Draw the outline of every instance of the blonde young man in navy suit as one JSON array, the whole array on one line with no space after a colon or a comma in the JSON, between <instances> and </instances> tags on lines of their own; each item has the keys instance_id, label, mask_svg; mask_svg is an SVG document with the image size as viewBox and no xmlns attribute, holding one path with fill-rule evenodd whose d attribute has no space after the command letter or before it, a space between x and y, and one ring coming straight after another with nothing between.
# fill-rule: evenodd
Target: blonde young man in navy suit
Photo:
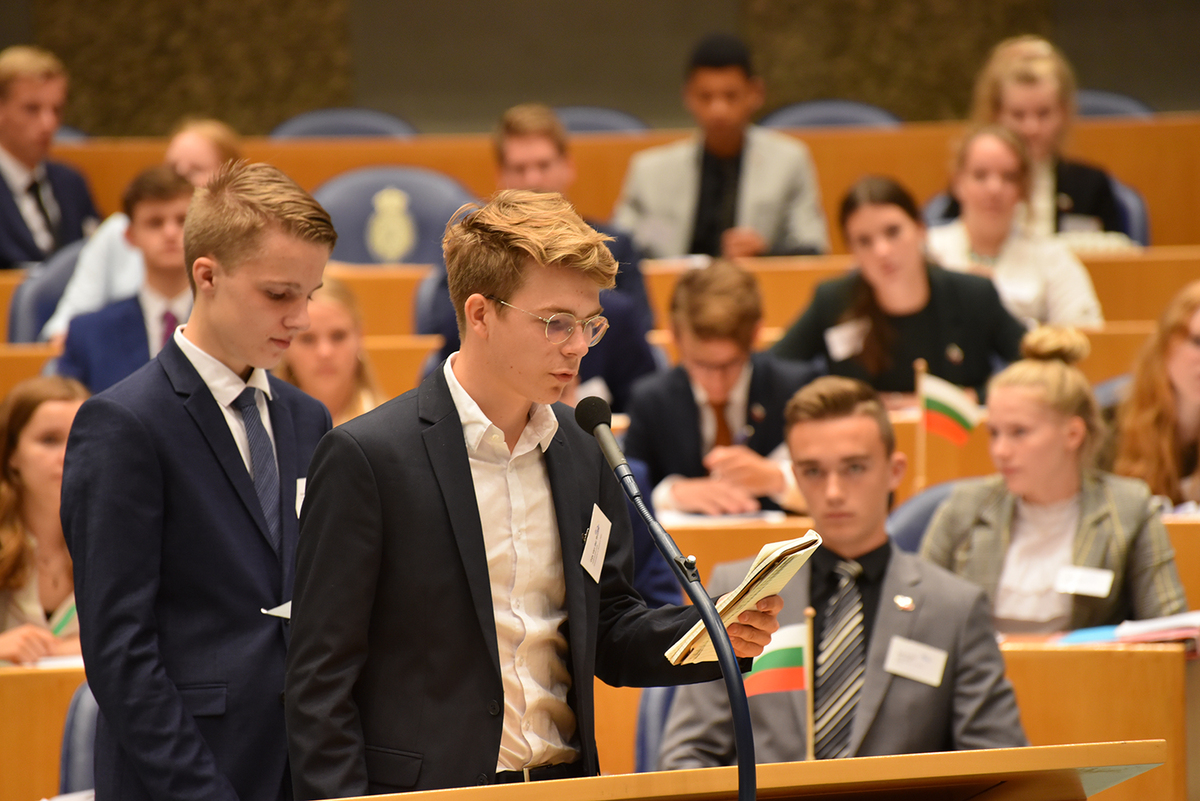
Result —
<instances>
[{"instance_id":1,"label":"blonde young man in navy suit","mask_svg":"<svg viewBox=\"0 0 1200 801\"><path fill-rule=\"evenodd\" d=\"M897 487L906 466L906 457L896 450L893 430L879 396L865 382L830 376L817 379L796 394L786 409L787 439L798 483L824 544L781 593L786 605L779 619L781 627L804 622L804 607L814 606L814 664L819 664L829 601L838 589L837 563L851 560L862 569L854 583L860 593L864 655L861 687L844 720L844 756L868 756L1028 745L992 626L990 608L980 588L891 545L885 530L889 493ZM675 695L658 757L661 769L679 769L734 764L732 724L723 688L708 684L680 688ZM764 763L805 759L805 699L802 691L761 693L750 698L757 761ZM747 564L718 565L709 588L715 592L735 586ZM940 668L917 670L911 657L915 651L925 666L943 660ZM815 698L819 733L824 691L818 686ZM822 757L821 738L817 739L817 755Z\"/></svg>"},{"instance_id":2,"label":"blonde young man in navy suit","mask_svg":"<svg viewBox=\"0 0 1200 801\"><path fill-rule=\"evenodd\" d=\"M282 698L288 623L260 612L290 601L298 530L297 510L311 453L330 426L330 415L321 404L265 372L277 364L294 336L308 327L307 301L319 284L336 236L328 215L306 192L272 166L230 163L195 194L185 225L185 251L195 296L193 312L154 361L85 404L72 427L64 467L62 513L65 536L73 558L82 647L89 682L100 707L95 752L96 799L209 799L276 801L291 798Z\"/></svg>"},{"instance_id":3,"label":"blonde young man in navy suit","mask_svg":"<svg viewBox=\"0 0 1200 801\"><path fill-rule=\"evenodd\" d=\"M580 360L605 331L599 290L612 285L617 266L602 237L585 224L561 195L509 189L480 208L463 207L444 237L447 270L463 345L416 389L330 432L314 455L303 514L286 693L287 721L296 797L322 798L599 774L594 732L593 675L615 685L661 684L715 678L716 663L673 668L662 654L698 617L693 609L673 606L650 610L632 588L632 537L624 498L597 445L558 400L578 373ZM780 599L772 596L729 627L736 653L751 657L769 641ZM595 560L585 560L583 535L594 525ZM612 525L604 546L603 519Z\"/></svg>"}]
</instances>

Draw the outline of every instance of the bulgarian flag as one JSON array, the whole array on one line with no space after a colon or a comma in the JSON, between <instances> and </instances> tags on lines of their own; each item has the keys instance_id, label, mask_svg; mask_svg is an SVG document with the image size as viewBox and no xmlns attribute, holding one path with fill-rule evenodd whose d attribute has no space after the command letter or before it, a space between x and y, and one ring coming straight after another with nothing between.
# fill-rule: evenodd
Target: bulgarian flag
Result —
<instances>
[{"instance_id":1,"label":"bulgarian flag","mask_svg":"<svg viewBox=\"0 0 1200 801\"><path fill-rule=\"evenodd\" d=\"M773 635L770 643L758 657L754 658L751 671L743 676L747 697L762 694L807 689L809 685L806 668L805 653L807 645L807 624L802 623L783 626Z\"/></svg>"},{"instance_id":2,"label":"bulgarian flag","mask_svg":"<svg viewBox=\"0 0 1200 801\"><path fill-rule=\"evenodd\" d=\"M920 378L919 392L926 430L944 437L960 447L966 444L970 433L980 421L982 413L978 406L963 389L952 383L933 375L923 374Z\"/></svg>"}]
</instances>

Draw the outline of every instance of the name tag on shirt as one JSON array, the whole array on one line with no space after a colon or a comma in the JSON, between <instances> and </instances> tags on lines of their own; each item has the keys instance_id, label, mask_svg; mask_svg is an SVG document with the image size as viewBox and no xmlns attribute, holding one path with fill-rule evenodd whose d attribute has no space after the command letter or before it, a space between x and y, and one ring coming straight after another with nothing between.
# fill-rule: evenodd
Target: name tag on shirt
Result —
<instances>
[{"instance_id":1,"label":"name tag on shirt","mask_svg":"<svg viewBox=\"0 0 1200 801\"><path fill-rule=\"evenodd\" d=\"M601 510L598 504L594 504L592 517L587 531L584 536L583 550L581 564L597 583L599 582L611 531L611 523Z\"/></svg>"},{"instance_id":2,"label":"name tag on shirt","mask_svg":"<svg viewBox=\"0 0 1200 801\"><path fill-rule=\"evenodd\" d=\"M306 478L300 478L296 480L296 513L299 518L301 511L306 491Z\"/></svg>"},{"instance_id":3,"label":"name tag on shirt","mask_svg":"<svg viewBox=\"0 0 1200 801\"><path fill-rule=\"evenodd\" d=\"M1114 572L1108 569L1074 566L1063 566L1057 573L1054 588L1056 592L1072 595L1081 595L1099 598L1107 598L1110 593L1114 579Z\"/></svg>"},{"instance_id":4,"label":"name tag on shirt","mask_svg":"<svg viewBox=\"0 0 1200 801\"><path fill-rule=\"evenodd\" d=\"M870 322L865 319L857 319L833 326L825 330L824 335L827 350L832 361L843 361L861 352L866 334L870 327Z\"/></svg>"},{"instance_id":5,"label":"name tag on shirt","mask_svg":"<svg viewBox=\"0 0 1200 801\"><path fill-rule=\"evenodd\" d=\"M883 669L891 674L923 683L936 688L941 685L948 656L947 651L894 634L890 641Z\"/></svg>"}]
</instances>

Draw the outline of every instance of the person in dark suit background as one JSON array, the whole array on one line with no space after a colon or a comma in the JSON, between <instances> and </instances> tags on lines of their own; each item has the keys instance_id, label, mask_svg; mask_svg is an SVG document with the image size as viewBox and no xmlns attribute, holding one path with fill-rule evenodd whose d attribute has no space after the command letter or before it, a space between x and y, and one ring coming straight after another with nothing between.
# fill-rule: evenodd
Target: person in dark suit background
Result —
<instances>
[{"instance_id":1,"label":"person in dark suit background","mask_svg":"<svg viewBox=\"0 0 1200 801\"><path fill-rule=\"evenodd\" d=\"M84 659L89 682L101 710L95 737L96 799L214 799L274 801L291 797L281 696L288 627L282 618L261 613L290 601L299 528L297 514L311 453L331 423L323 405L268 374L296 334L308 327L307 300L319 284L336 236L327 213L306 192L272 166L234 163L222 167L194 199L185 224L185 252L196 301L187 326L177 330L156 359L83 406L70 432L63 479L62 524L72 557Z\"/></svg>"},{"instance_id":2,"label":"person in dark suit background","mask_svg":"<svg viewBox=\"0 0 1200 801\"><path fill-rule=\"evenodd\" d=\"M71 321L63 353L56 362L56 373L78 379L94 392L100 392L131 374L159 353L179 324L186 322L193 304L184 256L183 237L185 219L193 191L193 185L169 166L159 165L143 171L127 186L122 205L130 223L125 232L125 240L142 254L145 280L137 295L115 302L97 311L79 316Z\"/></svg>"},{"instance_id":3,"label":"person in dark suit background","mask_svg":"<svg viewBox=\"0 0 1200 801\"><path fill-rule=\"evenodd\" d=\"M65 165L46 160L67 99L68 78L64 65L54 54L40 48L19 45L0 50L0 179L0 269L19 267L27 263L43 261L60 247L86 236L98 222L98 214L84 176Z\"/></svg>"},{"instance_id":4,"label":"person in dark suit background","mask_svg":"<svg viewBox=\"0 0 1200 801\"><path fill-rule=\"evenodd\" d=\"M762 505L773 508L798 504L783 442L783 408L797 390L820 373L813 364L786 362L752 350L761 327L762 301L755 277L732 262L718 259L704 269L685 272L676 284L671 304L672 328L680 364L671 371L644 378L635 387L629 410L630 424L626 439L627 454L647 463L654 488L652 497L657 508L711 514L748 512Z\"/></svg>"},{"instance_id":5,"label":"person in dark suit background","mask_svg":"<svg viewBox=\"0 0 1200 801\"><path fill-rule=\"evenodd\" d=\"M619 266L614 287L602 291L601 299L605 314L612 324L609 332L582 362L580 373L582 397L592 395L604 397L618 413L625 411L634 381L658 369L654 352L646 340L646 333L655 326L640 268L640 260L630 235L588 219L590 227L611 238L606 244ZM567 131L551 108L536 102L511 107L501 117L493 136L498 188L567 194L575 179L575 167L570 153ZM443 275L433 299L436 325L432 332L444 336L443 358L458 349L460 342L455 312Z\"/></svg>"},{"instance_id":6,"label":"person in dark suit background","mask_svg":"<svg viewBox=\"0 0 1200 801\"><path fill-rule=\"evenodd\" d=\"M320 798L599 774L594 732L593 675L615 686L675 683L717 677L713 663L672 668L663 652L698 619L693 609L672 606L650 611L631 588L631 526L620 489L593 439L573 422L570 408L557 403L590 346L605 333L599 291L612 282L617 267L604 242L559 194L502 190L483 207L460 209L444 238L445 260L462 335L462 347L412 391L335 429L323 439L313 459L303 511L285 699L294 784L298 799ZM780 602L772 596L729 628L736 652L748 657L768 642Z\"/></svg>"},{"instance_id":7,"label":"person in dark suit background","mask_svg":"<svg viewBox=\"0 0 1200 801\"><path fill-rule=\"evenodd\" d=\"M895 450L895 434L879 396L863 382L838 376L819 378L800 391L786 408L787 440L799 486L824 542L781 593L785 601L778 641L804 642L792 633L804 625L806 607L813 606L815 755L821 758L1027 746L1011 684L1006 677L985 594L975 585L899 549L889 541L885 526L891 492L898 486L906 466L906 456ZM734 763L733 732L725 689L710 682L678 689L665 726L658 767L677 770ZM757 762L799 761L806 756L806 700L801 687L777 685L749 698ZM710 584L710 592L734 588L748 564L719 565ZM916 670L909 656L919 652L934 669ZM848 615L842 596L857 606L858 626ZM859 686L838 679L862 671Z\"/></svg>"}]
</instances>

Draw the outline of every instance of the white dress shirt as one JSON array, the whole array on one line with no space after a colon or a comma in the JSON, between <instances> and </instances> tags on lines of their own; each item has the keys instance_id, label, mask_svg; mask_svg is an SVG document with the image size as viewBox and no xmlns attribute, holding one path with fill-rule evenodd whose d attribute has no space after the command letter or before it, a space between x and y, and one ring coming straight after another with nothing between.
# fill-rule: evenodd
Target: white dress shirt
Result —
<instances>
[{"instance_id":1,"label":"white dress shirt","mask_svg":"<svg viewBox=\"0 0 1200 801\"><path fill-rule=\"evenodd\" d=\"M13 195L15 203L37 246L48 256L55 248L54 237L34 198L30 194L28 190L31 181L36 179L39 183L42 202L51 220L56 221L60 219L61 213L53 194L46 172L44 164L38 164L34 170L30 170L0 146L0 171Z\"/></svg>"},{"instance_id":2,"label":"white dress shirt","mask_svg":"<svg viewBox=\"0 0 1200 801\"><path fill-rule=\"evenodd\" d=\"M731 389L723 412L734 444L744 444L753 433L753 428L746 424L753 364L747 360L741 373ZM691 388L698 410L700 423L701 453L706 455L714 447L717 433L717 419L704 388L694 381L690 381ZM783 503L786 498L794 494L795 480L786 443L782 443L766 457L778 465L785 482L785 490L771 498L777 503ZM657 511L679 511L673 492L674 484L687 477L677 474L665 476L654 489L650 500Z\"/></svg>"},{"instance_id":3,"label":"white dress shirt","mask_svg":"<svg viewBox=\"0 0 1200 801\"><path fill-rule=\"evenodd\" d=\"M487 558L504 698L504 720L496 770L512 770L576 761L579 751L570 745L576 731L576 718L566 699L573 681L566 663L568 644L559 629L566 619L566 587L554 501L543 455L557 431L558 422L550 407L536 403L511 455L502 431L491 422L459 382L452 369L456 353L445 362L444 373L462 425L480 517Z\"/></svg>"},{"instance_id":4,"label":"white dress shirt","mask_svg":"<svg viewBox=\"0 0 1200 801\"><path fill-rule=\"evenodd\" d=\"M1028 205L1028 228L1034 236L1053 237L1057 228L1057 203L1055 171L1052 162L1032 165L1030 180L1030 199Z\"/></svg>"},{"instance_id":5,"label":"white dress shirt","mask_svg":"<svg viewBox=\"0 0 1200 801\"><path fill-rule=\"evenodd\" d=\"M42 329L41 339L46 340L56 335L66 333L71 319L82 314L95 311L113 302L135 295L144 282L145 276L144 261L141 251L129 244L124 235L130 221L125 214L118 212L110 216L95 230L82 247L73 273L53 314Z\"/></svg>"},{"instance_id":6,"label":"white dress shirt","mask_svg":"<svg viewBox=\"0 0 1200 801\"><path fill-rule=\"evenodd\" d=\"M998 585L994 608L996 630L1007 633L1047 633L1065 630L1069 626L1073 597L1057 592L1055 585L1060 569L1073 564L1073 548L1080 517L1079 494L1067 500L1050 504L1029 504L1018 498L1014 512L1011 537Z\"/></svg>"},{"instance_id":7,"label":"white dress shirt","mask_svg":"<svg viewBox=\"0 0 1200 801\"><path fill-rule=\"evenodd\" d=\"M186 322L193 304L193 296L189 287L172 298L167 298L148 286L142 286L137 293L142 310L148 338L150 359L154 359L161 350L164 340L164 315L168 311L175 315L177 326Z\"/></svg>"},{"instance_id":8,"label":"white dress shirt","mask_svg":"<svg viewBox=\"0 0 1200 801\"><path fill-rule=\"evenodd\" d=\"M260 417L274 449L275 442L268 404L271 393L267 372L260 368L254 368L248 381L244 381L228 367L183 336L184 326L179 326L174 335L174 340L195 368L217 402L220 408L250 476L254 476L247 432L240 412L232 404L248 385L262 391L256 393L256 403Z\"/></svg>"}]
</instances>

